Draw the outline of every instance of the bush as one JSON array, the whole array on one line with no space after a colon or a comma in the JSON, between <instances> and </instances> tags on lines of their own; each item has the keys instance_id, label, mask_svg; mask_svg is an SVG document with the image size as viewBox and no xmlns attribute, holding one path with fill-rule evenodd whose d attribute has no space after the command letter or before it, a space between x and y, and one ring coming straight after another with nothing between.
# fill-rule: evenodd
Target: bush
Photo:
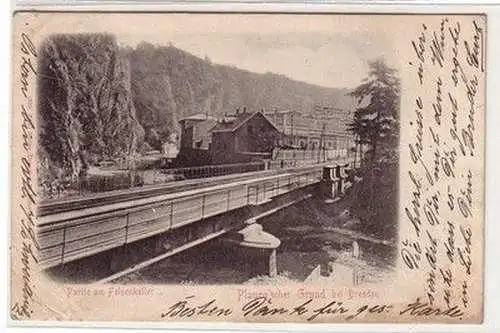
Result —
<instances>
[{"instance_id":1,"label":"bush","mask_svg":"<svg viewBox=\"0 0 500 333\"><path fill-rule=\"evenodd\" d=\"M163 156L142 156L134 161L134 169L137 170L150 170L163 168L165 164L164 160L165 160Z\"/></svg>"},{"instance_id":2,"label":"bush","mask_svg":"<svg viewBox=\"0 0 500 333\"><path fill-rule=\"evenodd\" d=\"M359 216L364 222L359 226L365 234L370 234L385 239L389 239L395 237L397 233L398 209L398 196L399 192L398 179L398 163L377 163L373 174L370 169L364 170L357 194L357 198L353 201L351 210L355 216ZM373 195L371 192L373 188Z\"/></svg>"},{"instance_id":3,"label":"bush","mask_svg":"<svg viewBox=\"0 0 500 333\"><path fill-rule=\"evenodd\" d=\"M144 185L144 181L139 175L135 174L122 173L118 173L113 175L93 175L80 180L79 189L82 192L103 192L115 190L125 189L133 187L140 186Z\"/></svg>"}]
</instances>

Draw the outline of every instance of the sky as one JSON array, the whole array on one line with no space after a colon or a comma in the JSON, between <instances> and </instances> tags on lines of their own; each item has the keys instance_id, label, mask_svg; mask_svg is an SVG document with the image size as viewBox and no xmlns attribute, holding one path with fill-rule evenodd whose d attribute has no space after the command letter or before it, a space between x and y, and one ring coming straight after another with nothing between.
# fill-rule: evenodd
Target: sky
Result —
<instances>
[{"instance_id":1,"label":"sky","mask_svg":"<svg viewBox=\"0 0 500 333\"><path fill-rule=\"evenodd\" d=\"M354 37L340 34L302 33L295 33L279 34L254 34L250 33L236 34L203 33L191 34L181 34L173 35L168 41L158 42L156 38L149 38L145 35L141 38L126 36L119 38L121 44L135 46L142 41L150 42L159 45L172 45L202 58L207 57L214 63L234 66L243 69L260 73L271 72L284 75L293 79L326 87L351 88L357 86L366 75L368 70L368 61L381 57L389 58L390 42L382 38L363 33Z\"/></svg>"},{"instance_id":2,"label":"sky","mask_svg":"<svg viewBox=\"0 0 500 333\"><path fill-rule=\"evenodd\" d=\"M114 33L121 45L135 46L143 41L158 45L173 45L201 58L208 57L213 63L229 65L259 73L271 72L284 75L292 79L327 87L352 88L360 84L361 80L366 77L368 69L367 62L383 56L389 65L397 68L399 63L397 45L398 40L407 42L409 36L401 29L394 28L408 25L408 18L403 16L363 15L316 15L244 14L193 14L185 13L163 14L117 14L103 14L59 16L57 24L59 31L61 26L70 26L73 32L91 32Z\"/></svg>"},{"instance_id":3,"label":"sky","mask_svg":"<svg viewBox=\"0 0 500 333\"><path fill-rule=\"evenodd\" d=\"M206 31L191 27L180 29L165 29L163 34L153 33L146 30L136 31L132 34L117 34L119 43L123 45L135 46L143 41L159 45L171 45L191 53L201 58L208 57L213 63L229 65L259 73L271 72L284 75L292 79L326 87L347 88L355 88L368 73L368 61L383 57L390 65L395 56L391 40L385 30L361 25L348 29L344 26L339 29L321 29L315 26L309 27L303 24L298 28L289 28L278 26L278 29L249 29L242 23L245 28L227 28L228 23L222 28L222 22L216 26L207 25Z\"/></svg>"}]
</instances>

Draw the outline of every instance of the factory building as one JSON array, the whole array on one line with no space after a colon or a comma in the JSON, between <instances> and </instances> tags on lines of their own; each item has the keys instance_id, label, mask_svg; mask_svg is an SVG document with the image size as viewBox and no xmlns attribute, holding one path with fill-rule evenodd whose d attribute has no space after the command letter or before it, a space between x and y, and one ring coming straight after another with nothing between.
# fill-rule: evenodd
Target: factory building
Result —
<instances>
[{"instance_id":1,"label":"factory building","mask_svg":"<svg viewBox=\"0 0 500 333\"><path fill-rule=\"evenodd\" d=\"M289 110L274 110L265 113L265 116L272 122L282 135L279 143L281 147L286 147L312 150L319 149L333 150L344 149L348 149L352 143L352 135L347 129L346 124L352 121L352 115L343 110L334 108L317 106L311 114L304 114L297 111Z\"/></svg>"}]
</instances>

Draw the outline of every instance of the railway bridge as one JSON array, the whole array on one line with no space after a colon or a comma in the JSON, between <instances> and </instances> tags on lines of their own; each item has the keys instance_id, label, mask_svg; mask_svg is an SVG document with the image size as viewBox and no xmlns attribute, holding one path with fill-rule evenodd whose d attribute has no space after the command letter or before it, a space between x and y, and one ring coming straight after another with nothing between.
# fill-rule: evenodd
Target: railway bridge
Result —
<instances>
[{"instance_id":1,"label":"railway bridge","mask_svg":"<svg viewBox=\"0 0 500 333\"><path fill-rule=\"evenodd\" d=\"M96 194L92 196L53 200L40 204L38 212L37 237L38 261L44 269L60 268L70 263L104 253L112 255L109 262L111 274L100 282L107 282L200 244L221 236L229 243L256 249L265 253L267 272L271 275L275 274L275 250L280 241L262 230L257 223L260 218L273 213L318 193L320 181L323 177L323 164L277 170L268 170L200 179L179 181L161 185ZM122 258L133 255L138 248L149 251L149 259L124 267ZM350 162L343 158L333 162L339 165Z\"/></svg>"}]
</instances>

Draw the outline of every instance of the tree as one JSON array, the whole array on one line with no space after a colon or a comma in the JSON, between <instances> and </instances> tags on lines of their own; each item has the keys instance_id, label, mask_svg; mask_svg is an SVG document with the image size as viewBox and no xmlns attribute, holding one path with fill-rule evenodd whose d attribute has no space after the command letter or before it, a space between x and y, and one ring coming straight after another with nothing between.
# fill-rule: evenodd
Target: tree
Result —
<instances>
[{"instance_id":1,"label":"tree","mask_svg":"<svg viewBox=\"0 0 500 333\"><path fill-rule=\"evenodd\" d=\"M355 112L353 122L348 125L350 131L354 133L360 145L364 145L368 146L370 153L370 167L373 167L377 160L387 153L397 148L399 136L400 83L395 69L388 67L384 60L376 60L369 63L370 70L368 76L355 90L350 93L356 100L358 106Z\"/></svg>"},{"instance_id":2,"label":"tree","mask_svg":"<svg viewBox=\"0 0 500 333\"><path fill-rule=\"evenodd\" d=\"M369 70L368 77L364 79L360 85L350 93L356 100L358 106L355 112L353 122L347 125L357 138L357 144L368 147L369 155L369 172L365 173L369 177L370 187L370 198L373 198L375 178L374 175L378 164L390 161L395 155L398 146L399 134L400 85L399 79L396 75L397 71L386 64L384 60L379 59L369 63Z\"/></svg>"}]
</instances>

